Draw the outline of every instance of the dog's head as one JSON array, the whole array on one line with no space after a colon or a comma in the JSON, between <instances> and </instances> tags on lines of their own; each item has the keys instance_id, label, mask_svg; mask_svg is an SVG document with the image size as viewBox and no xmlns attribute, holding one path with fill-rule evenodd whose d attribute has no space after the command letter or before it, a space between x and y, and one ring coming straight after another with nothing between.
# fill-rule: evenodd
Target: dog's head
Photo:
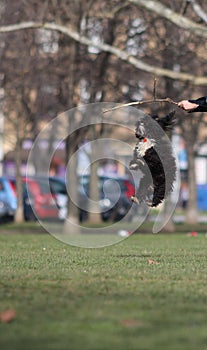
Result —
<instances>
[{"instance_id":1,"label":"dog's head","mask_svg":"<svg viewBox=\"0 0 207 350\"><path fill-rule=\"evenodd\" d=\"M144 122L145 121L141 121L137 123L135 133L136 136L140 141L144 139L147 135L146 135L147 133L146 126Z\"/></svg>"},{"instance_id":2,"label":"dog's head","mask_svg":"<svg viewBox=\"0 0 207 350\"><path fill-rule=\"evenodd\" d=\"M165 131L171 130L174 125L176 121L175 115L175 111L173 111L164 117L160 118L157 115L147 116L138 121L136 127L135 132L135 136L141 141L146 138L154 139L155 138L159 138L160 133L159 130L160 128ZM157 125L151 121L154 120L157 124Z\"/></svg>"}]
</instances>

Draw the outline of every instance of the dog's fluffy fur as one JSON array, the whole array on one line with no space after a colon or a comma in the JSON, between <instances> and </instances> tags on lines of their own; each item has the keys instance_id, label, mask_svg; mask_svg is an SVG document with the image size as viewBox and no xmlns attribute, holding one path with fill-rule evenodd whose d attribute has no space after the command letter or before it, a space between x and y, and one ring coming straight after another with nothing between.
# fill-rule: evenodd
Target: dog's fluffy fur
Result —
<instances>
[{"instance_id":1,"label":"dog's fluffy fur","mask_svg":"<svg viewBox=\"0 0 207 350\"><path fill-rule=\"evenodd\" d=\"M137 137L138 141L135 147L132 161L130 163L130 170L136 170L140 169L143 174L143 176L140 181L139 186L134 197L131 197L133 201L138 203L145 202L151 207L155 207L160 204L173 189L173 185L176 175L176 163L169 140L163 132L163 129L165 131L171 130L175 122L175 112L173 111L163 118L159 118L158 116L147 117L139 121L136 126L135 135ZM157 122L155 124L150 118Z\"/></svg>"}]
</instances>

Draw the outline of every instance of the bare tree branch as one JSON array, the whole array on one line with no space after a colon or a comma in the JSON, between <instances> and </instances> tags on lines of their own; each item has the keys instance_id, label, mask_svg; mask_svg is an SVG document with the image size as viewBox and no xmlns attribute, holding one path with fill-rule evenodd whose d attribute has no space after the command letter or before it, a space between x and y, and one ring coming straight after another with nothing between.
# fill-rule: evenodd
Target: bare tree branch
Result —
<instances>
[{"instance_id":1,"label":"bare tree branch","mask_svg":"<svg viewBox=\"0 0 207 350\"><path fill-rule=\"evenodd\" d=\"M185 82L189 82L194 85L207 85L207 78L200 76L197 77L193 75L186 73L178 72L167 69L159 68L148 64L130 55L125 51L118 48L105 43L98 42L94 42L71 28L53 23L24 22L16 24L10 25L0 27L0 33L4 33L28 29L45 28L43 29L58 31L70 37L76 41L84 45L88 46L92 46L96 47L105 52L109 52L117 57L122 60L127 62L138 69L147 72L156 76L161 76ZM206 31L207 34L207 28Z\"/></svg>"},{"instance_id":2,"label":"bare tree branch","mask_svg":"<svg viewBox=\"0 0 207 350\"><path fill-rule=\"evenodd\" d=\"M153 12L157 14L162 17L167 19L179 27L189 31L190 32L198 36L202 37L207 38L207 29L206 27L195 22L175 12L160 2L155 0L128 0L128 2L136 5L136 6L144 8ZM198 12L198 7L197 10Z\"/></svg>"},{"instance_id":3,"label":"bare tree branch","mask_svg":"<svg viewBox=\"0 0 207 350\"><path fill-rule=\"evenodd\" d=\"M109 18L113 19L117 13L126 7L130 5L127 0L122 4L120 4L116 6L112 9L109 11L94 12L93 15L95 17L100 17Z\"/></svg>"},{"instance_id":4,"label":"bare tree branch","mask_svg":"<svg viewBox=\"0 0 207 350\"><path fill-rule=\"evenodd\" d=\"M191 3L194 11L206 24L207 22L207 15L206 13L197 2L196 0L190 0Z\"/></svg>"},{"instance_id":5,"label":"bare tree branch","mask_svg":"<svg viewBox=\"0 0 207 350\"><path fill-rule=\"evenodd\" d=\"M21 30L33 28L42 28L43 26L43 24L39 22L28 21L28 22L17 23L15 24L3 26L0 27L0 32L3 33L11 32Z\"/></svg>"}]
</instances>

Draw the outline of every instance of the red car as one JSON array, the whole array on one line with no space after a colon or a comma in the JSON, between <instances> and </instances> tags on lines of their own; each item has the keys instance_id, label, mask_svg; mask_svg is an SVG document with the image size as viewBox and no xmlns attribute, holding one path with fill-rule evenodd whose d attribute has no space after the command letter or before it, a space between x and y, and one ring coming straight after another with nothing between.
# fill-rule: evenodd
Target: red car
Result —
<instances>
[{"instance_id":1,"label":"red car","mask_svg":"<svg viewBox=\"0 0 207 350\"><path fill-rule=\"evenodd\" d=\"M51 192L48 180L47 178L39 177L22 177L23 187L23 194L24 210L24 214L25 220L46 219L54 219L58 218L58 208L56 202L55 195ZM15 180L12 180L13 186L15 186Z\"/></svg>"}]
</instances>

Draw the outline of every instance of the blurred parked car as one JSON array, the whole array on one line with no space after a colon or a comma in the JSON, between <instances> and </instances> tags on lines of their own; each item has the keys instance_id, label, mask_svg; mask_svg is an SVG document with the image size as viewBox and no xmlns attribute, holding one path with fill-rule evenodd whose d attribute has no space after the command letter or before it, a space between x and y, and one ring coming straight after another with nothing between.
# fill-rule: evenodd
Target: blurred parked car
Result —
<instances>
[{"instance_id":1,"label":"blurred parked car","mask_svg":"<svg viewBox=\"0 0 207 350\"><path fill-rule=\"evenodd\" d=\"M131 196L134 195L134 185L131 179L127 177L119 177L99 176L99 180L98 187L99 187L100 199L99 203L100 207L102 220L106 221L110 220L117 221L123 218L127 213L130 209L132 205ZM64 179L56 177L50 177L49 180L52 192L56 195L56 199L59 209L59 218L64 219L67 214L67 205L68 197L66 185ZM79 177L78 194L79 215L80 221L85 221L88 216L89 206L88 208L89 190L89 184L90 178L87 174Z\"/></svg>"},{"instance_id":2,"label":"blurred parked car","mask_svg":"<svg viewBox=\"0 0 207 350\"><path fill-rule=\"evenodd\" d=\"M66 185L64 179L59 177L49 177L49 181L51 193L55 196L56 202L58 209L58 219L63 220L66 218L68 210L67 205L68 207L68 195Z\"/></svg>"},{"instance_id":3,"label":"blurred parked car","mask_svg":"<svg viewBox=\"0 0 207 350\"><path fill-rule=\"evenodd\" d=\"M49 183L47 178L34 176L32 177L22 177L23 191L24 217L26 221L40 219L56 219L58 216L58 210L55 195L51 191ZM10 179L10 181L16 190L16 183L15 179Z\"/></svg>"},{"instance_id":4,"label":"blurred parked car","mask_svg":"<svg viewBox=\"0 0 207 350\"><path fill-rule=\"evenodd\" d=\"M56 202L59 210L58 213L58 217L60 220L64 220L67 216L68 208L68 192L65 180L62 178L54 176L55 177L49 177L50 188L52 193L54 194L56 198ZM85 188L82 192L81 188L79 183L78 190L78 200L79 214L79 218L81 222L85 220L86 220L87 216L86 210L84 210L85 205L86 201L86 197Z\"/></svg>"},{"instance_id":5,"label":"blurred parked car","mask_svg":"<svg viewBox=\"0 0 207 350\"><path fill-rule=\"evenodd\" d=\"M135 188L132 180L127 177L115 177L111 178L104 176L99 177L100 185L100 204L102 212L102 220L106 221L110 220L117 221L121 220L128 212L132 206L131 196L134 196Z\"/></svg>"},{"instance_id":6,"label":"blurred parked car","mask_svg":"<svg viewBox=\"0 0 207 350\"><path fill-rule=\"evenodd\" d=\"M0 177L0 220L2 221L9 220L13 220L17 207L17 199L14 191L8 179L4 177Z\"/></svg>"},{"instance_id":7,"label":"blurred parked car","mask_svg":"<svg viewBox=\"0 0 207 350\"><path fill-rule=\"evenodd\" d=\"M25 220L36 220L36 217L40 219L56 219L63 220L66 218L68 210L68 193L66 184L64 179L59 177L53 177L39 176L23 177L22 181L23 185L23 192L24 214ZM131 208L132 204L130 197L134 194L134 184L128 177L119 177L99 176L99 180L98 184L100 198L99 203L102 221L109 221L107 220L117 221L123 218ZM85 221L88 217L89 207L89 183L90 179L89 175L79 176L78 189L78 196L79 218L81 222ZM10 181L15 190L15 179Z\"/></svg>"}]
</instances>

